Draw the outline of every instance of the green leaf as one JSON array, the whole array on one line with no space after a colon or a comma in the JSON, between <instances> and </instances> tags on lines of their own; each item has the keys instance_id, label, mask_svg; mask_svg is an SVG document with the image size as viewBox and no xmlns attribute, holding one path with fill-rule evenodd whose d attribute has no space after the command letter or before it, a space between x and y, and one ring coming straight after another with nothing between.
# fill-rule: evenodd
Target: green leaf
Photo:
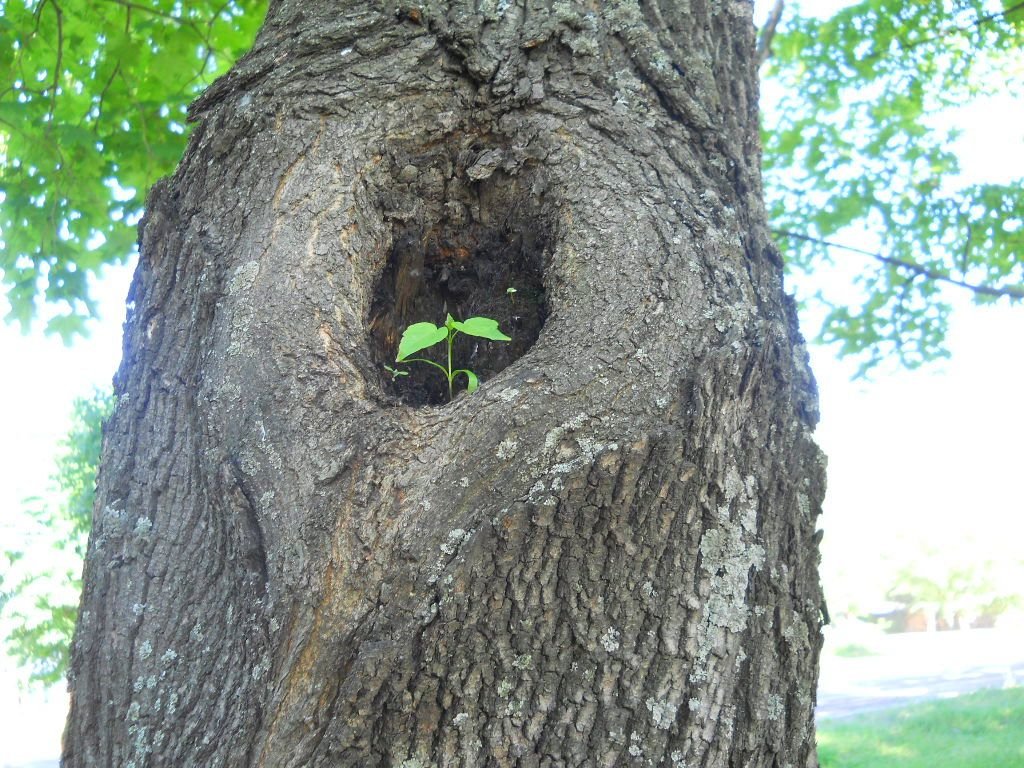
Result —
<instances>
[{"instance_id":1,"label":"green leaf","mask_svg":"<svg viewBox=\"0 0 1024 768\"><path fill-rule=\"evenodd\" d=\"M446 339L449 333L447 328L439 328L430 322L420 322L409 326L404 332L400 342L396 362L403 362L408 356L442 341Z\"/></svg>"},{"instance_id":2,"label":"green leaf","mask_svg":"<svg viewBox=\"0 0 1024 768\"><path fill-rule=\"evenodd\" d=\"M463 322L455 321L454 328L465 334L497 341L510 341L511 337L507 336L499 330L497 321L490 318L482 317L472 317Z\"/></svg>"},{"instance_id":3,"label":"green leaf","mask_svg":"<svg viewBox=\"0 0 1024 768\"><path fill-rule=\"evenodd\" d=\"M471 394L476 391L479 385L478 377L471 371L466 369L462 369L454 372L453 377L461 373L465 374L467 379L467 392Z\"/></svg>"},{"instance_id":4,"label":"green leaf","mask_svg":"<svg viewBox=\"0 0 1024 768\"><path fill-rule=\"evenodd\" d=\"M149 188L157 178L171 174L184 149L189 129L183 118L186 106L250 45L265 14L267 0L202 0L176 5L166 0L149 3L35 2L0 2L0 79L0 188L6 198L0 211L0 294L7 293L7 318L27 326L46 303L79 319L49 323L49 329L69 340L86 332L86 320L93 315L90 284L103 264L124 262L134 250L137 216ZM27 286L15 283L20 270L29 265L41 272L75 266L82 278L64 281L61 290L47 290L44 279ZM135 198L127 204L123 193L135 189ZM100 233L107 242L95 242Z\"/></svg>"}]
</instances>

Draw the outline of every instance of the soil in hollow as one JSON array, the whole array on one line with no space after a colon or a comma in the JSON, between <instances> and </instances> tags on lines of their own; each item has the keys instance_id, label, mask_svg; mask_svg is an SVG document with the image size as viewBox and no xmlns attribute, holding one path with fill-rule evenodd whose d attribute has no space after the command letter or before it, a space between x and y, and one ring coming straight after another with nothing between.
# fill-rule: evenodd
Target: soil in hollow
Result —
<instances>
[{"instance_id":1,"label":"soil in hollow","mask_svg":"<svg viewBox=\"0 0 1024 768\"><path fill-rule=\"evenodd\" d=\"M543 254L546 241L542 234L508 226L496 229L473 225L456 233L439 230L401 232L376 286L370 314L369 343L380 373L382 390L391 400L413 406L440 405L449 402L448 381L441 371L424 363L397 364L395 360L401 335L410 324L427 321L442 327L448 314L458 321L477 316L493 318L511 342L500 342L459 334L453 344L453 367L473 370L482 384L524 354L535 342L546 319L547 306L543 280ZM444 342L417 354L447 366L447 350ZM466 378L460 375L454 383L455 397L465 390ZM384 365L408 372L393 378Z\"/></svg>"}]
</instances>

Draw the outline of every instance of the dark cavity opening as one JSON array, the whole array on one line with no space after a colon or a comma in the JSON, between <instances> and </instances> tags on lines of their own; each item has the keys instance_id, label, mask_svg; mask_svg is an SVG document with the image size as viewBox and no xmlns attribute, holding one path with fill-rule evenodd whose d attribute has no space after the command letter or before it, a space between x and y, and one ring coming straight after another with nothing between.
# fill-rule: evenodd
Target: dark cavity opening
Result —
<instances>
[{"instance_id":1,"label":"dark cavity opening","mask_svg":"<svg viewBox=\"0 0 1024 768\"><path fill-rule=\"evenodd\" d=\"M419 362L398 364L395 360L402 334L410 324L426 321L443 328L447 314L460 321L479 316L493 318L511 342L491 341L459 333L453 344L453 369L470 368L483 384L524 354L536 341L548 313L542 273L547 235L510 215L502 225L490 226L468 222L456 230L441 226L426 230L406 229L397 233L389 259L377 282L371 306L369 329L371 351L380 373L382 391L398 401L412 406L437 405L449 402L448 380L436 367ZM416 354L447 367L447 345L443 342ZM456 398L466 391L466 378L460 374L453 385ZM384 366L408 373L394 378Z\"/></svg>"}]
</instances>

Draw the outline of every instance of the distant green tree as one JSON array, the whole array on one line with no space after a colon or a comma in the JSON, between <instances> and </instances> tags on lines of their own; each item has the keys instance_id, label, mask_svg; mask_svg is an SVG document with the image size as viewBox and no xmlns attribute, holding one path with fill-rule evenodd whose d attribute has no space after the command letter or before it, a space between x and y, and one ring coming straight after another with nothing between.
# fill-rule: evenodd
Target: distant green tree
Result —
<instances>
[{"instance_id":1,"label":"distant green tree","mask_svg":"<svg viewBox=\"0 0 1024 768\"><path fill-rule=\"evenodd\" d=\"M944 346L950 307L940 288L952 284L970 290L977 302L1024 299L1024 186L1019 179L1010 184L967 184L959 177L960 165L952 146L959 132L937 118L945 110L972 105L993 94L1024 96L1020 59L1024 43L1024 2L977 0L861 0L824 20L796 13L783 17L773 37L777 12L762 36L762 55L769 57L764 76L781 86L780 101L771 108L764 127L765 192L776 236L791 269L816 274L826 271L835 257L861 259L865 266L857 281L860 297L854 305L824 290L812 299L826 311L819 338L838 345L840 354L859 357L863 371L891 355L910 368L947 353ZM856 230L877 241L876 252L835 246Z\"/></svg>"},{"instance_id":2,"label":"distant green tree","mask_svg":"<svg viewBox=\"0 0 1024 768\"><path fill-rule=\"evenodd\" d=\"M8 319L27 329L37 310L37 298L43 298L53 312L45 328L67 340L84 331L84 321L96 313L87 280L105 264L124 262L132 254L136 227L148 189L159 178L172 172L183 152L188 132L187 104L250 46L265 13L266 0L145 0L136 3L123 0L0 0L0 217L0 285L7 289Z\"/></svg>"},{"instance_id":3,"label":"distant green tree","mask_svg":"<svg viewBox=\"0 0 1024 768\"><path fill-rule=\"evenodd\" d=\"M25 574L25 551L8 549L3 554L10 571L21 570L23 575L13 584L0 583L0 608L13 626L6 639L8 652L30 671L29 680L50 685L64 678L67 667L69 646L74 628L81 588L81 570L91 523L94 492L102 441L102 425L113 410L115 399L111 393L97 391L91 397L78 399L74 402L71 429L65 439L52 476L53 490L50 499L34 498L26 500L26 510L34 520L34 538L51 550L52 556L44 566L33 566ZM43 547L33 546L33 554L38 558Z\"/></svg>"},{"instance_id":4,"label":"distant green tree","mask_svg":"<svg viewBox=\"0 0 1024 768\"><path fill-rule=\"evenodd\" d=\"M908 611L923 611L938 626L945 628L969 628L975 620L991 621L1006 611L1020 607L1024 602L1024 595L996 576L996 564L991 561L952 562L949 553L929 549L911 564L901 568L886 595L887 599L905 606ZM1017 563L1014 569L1017 574L1021 574L1024 563Z\"/></svg>"}]
</instances>

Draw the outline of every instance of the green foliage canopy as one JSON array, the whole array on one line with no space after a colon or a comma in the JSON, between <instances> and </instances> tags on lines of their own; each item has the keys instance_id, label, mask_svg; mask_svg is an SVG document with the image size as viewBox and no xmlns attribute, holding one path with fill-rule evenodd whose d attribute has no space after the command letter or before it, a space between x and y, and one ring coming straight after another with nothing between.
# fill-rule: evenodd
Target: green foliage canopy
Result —
<instances>
[{"instance_id":1,"label":"green foliage canopy","mask_svg":"<svg viewBox=\"0 0 1024 768\"><path fill-rule=\"evenodd\" d=\"M1024 2L977 0L861 0L825 20L790 14L773 39L766 77L777 82L781 95L764 130L765 189L772 223L790 268L812 274L829 264L836 250L826 243L855 229L877 238L877 247L858 278L860 307L818 294L826 310L820 338L837 344L841 354L858 356L864 371L891 354L909 368L943 355L950 306L940 287L949 283L969 288L977 302L1024 299L1024 187L1019 179L1009 184L964 183L952 144L959 134L941 115L994 94L1023 96Z\"/></svg>"},{"instance_id":2,"label":"green foliage canopy","mask_svg":"<svg viewBox=\"0 0 1024 768\"><path fill-rule=\"evenodd\" d=\"M827 311L819 337L837 344L841 354L861 356L865 369L891 354L910 367L941 355L950 310L940 285L951 282L973 286L976 300L1023 299L1024 195L1019 184L963 184L951 145L955 130L936 130L934 115L992 93L1024 90L1018 57L1024 37L1024 3L987 0L860 1L824 21L787 10L766 73L783 91L764 136L766 189L773 224L792 268L811 273L828 264L836 251L825 242L853 226L877 236L879 265L859 276L859 303L818 294ZM87 283L103 264L121 262L133 251L136 222L150 184L172 171L187 141L186 105L251 44L265 11L265 0L181 3L176 0L0 0L0 38L12 41L0 51L0 278L10 304L7 319L28 327L43 300L50 308L47 330L72 339L95 309Z\"/></svg>"},{"instance_id":3,"label":"green foliage canopy","mask_svg":"<svg viewBox=\"0 0 1024 768\"><path fill-rule=\"evenodd\" d=\"M0 187L0 280L10 305L6 319L27 328L37 312L37 299L43 298L52 311L46 329L68 340L83 331L85 320L96 313L88 282L103 264L124 262L134 250L135 229L148 189L155 180L172 172L184 149L188 131L184 117L188 103L250 46L265 12L265 0L131 0L0 0Z\"/></svg>"}]
</instances>

